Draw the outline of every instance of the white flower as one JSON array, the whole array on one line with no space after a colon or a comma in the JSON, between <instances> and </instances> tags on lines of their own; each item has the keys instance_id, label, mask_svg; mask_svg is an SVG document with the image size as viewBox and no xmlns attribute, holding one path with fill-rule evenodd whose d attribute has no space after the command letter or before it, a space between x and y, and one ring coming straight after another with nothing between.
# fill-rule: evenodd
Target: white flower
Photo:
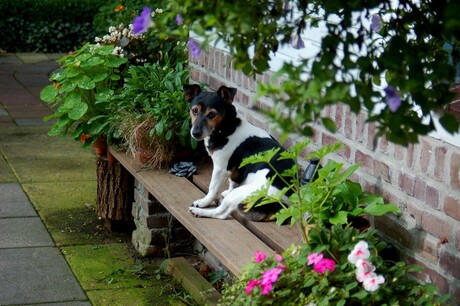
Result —
<instances>
[{"instance_id":1,"label":"white flower","mask_svg":"<svg viewBox=\"0 0 460 306\"><path fill-rule=\"evenodd\" d=\"M110 26L108 30L109 33L115 32L117 30L114 26Z\"/></svg>"},{"instance_id":2,"label":"white flower","mask_svg":"<svg viewBox=\"0 0 460 306\"><path fill-rule=\"evenodd\" d=\"M355 246L351 253L348 255L348 259L352 264L356 264L359 258L365 260L369 258L370 254L367 242L363 241L359 241Z\"/></svg>"},{"instance_id":3,"label":"white flower","mask_svg":"<svg viewBox=\"0 0 460 306\"><path fill-rule=\"evenodd\" d=\"M161 13L159 14L163 13L163 9L159 8L158 7L155 11L157 13Z\"/></svg>"},{"instance_id":4,"label":"white flower","mask_svg":"<svg viewBox=\"0 0 460 306\"><path fill-rule=\"evenodd\" d=\"M378 289L380 284L382 284L385 282L385 278L383 276L374 274L373 276L366 278L363 282L364 290L372 292Z\"/></svg>"},{"instance_id":5,"label":"white flower","mask_svg":"<svg viewBox=\"0 0 460 306\"><path fill-rule=\"evenodd\" d=\"M373 273L375 270L375 266L374 266L370 263L364 260L360 259L358 259L356 265L357 268L356 273L356 277L359 282L362 282L368 278L371 277L375 276L375 273Z\"/></svg>"}]
</instances>

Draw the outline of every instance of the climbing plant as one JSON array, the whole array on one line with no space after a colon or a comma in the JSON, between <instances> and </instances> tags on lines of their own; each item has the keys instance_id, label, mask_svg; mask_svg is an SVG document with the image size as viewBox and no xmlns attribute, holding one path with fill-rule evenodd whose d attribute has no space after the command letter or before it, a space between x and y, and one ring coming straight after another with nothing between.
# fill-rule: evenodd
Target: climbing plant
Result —
<instances>
[{"instance_id":1,"label":"climbing plant","mask_svg":"<svg viewBox=\"0 0 460 306\"><path fill-rule=\"evenodd\" d=\"M276 105L266 113L279 124L284 131L312 135L311 122L321 121L328 130L335 131L336 127L333 120L321 115L321 110L330 105L341 103L348 105L353 112L358 113L364 108L368 111L367 122L376 122L377 137L382 136L395 143L402 144L417 142L420 135L425 135L436 129L434 121L437 116L443 128L452 133L459 131L459 121L444 109L453 99L451 88L455 81L456 67L460 58L460 20L457 15L460 10L460 2L451 0L379 0L347 1L331 0L327 1L239 0L230 1L218 0L203 1L183 0L170 0L168 4L165 25L173 19L184 25L175 30L186 36L190 30L203 37L202 48L215 41L225 42L233 56L234 67L249 75L262 73L270 68L269 63L281 47L289 46L300 50L301 59L286 63L274 74L278 82L259 84L258 95L271 95ZM307 57L307 50L312 46L305 39L313 29L323 31L318 52ZM157 30L162 30L162 22L152 25Z\"/></svg>"}]
</instances>

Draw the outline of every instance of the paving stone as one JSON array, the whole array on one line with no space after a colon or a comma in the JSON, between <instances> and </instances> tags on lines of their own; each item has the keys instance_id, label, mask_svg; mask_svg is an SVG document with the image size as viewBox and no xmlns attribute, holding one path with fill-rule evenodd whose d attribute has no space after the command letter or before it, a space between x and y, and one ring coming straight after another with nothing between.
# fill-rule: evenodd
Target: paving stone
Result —
<instances>
[{"instance_id":1,"label":"paving stone","mask_svg":"<svg viewBox=\"0 0 460 306\"><path fill-rule=\"evenodd\" d=\"M42 247L40 248L23 248L20 252L16 249L0 249L0 286L1 290L0 299L0 305L19 304L23 304L60 303L54 305L88 305L86 296L57 248L53 247ZM66 302L73 302L69 304Z\"/></svg>"},{"instance_id":2,"label":"paving stone","mask_svg":"<svg viewBox=\"0 0 460 306\"><path fill-rule=\"evenodd\" d=\"M0 249L33 247L46 246L54 246L54 243L39 217L26 217L24 218L4 218L0 219ZM0 255L0 265L3 259Z\"/></svg>"},{"instance_id":3,"label":"paving stone","mask_svg":"<svg viewBox=\"0 0 460 306\"><path fill-rule=\"evenodd\" d=\"M24 201L28 202L28 199L22 188L20 184L16 183L2 183L4 184L0 184L0 205L4 203L15 201L24 202Z\"/></svg>"},{"instance_id":4,"label":"paving stone","mask_svg":"<svg viewBox=\"0 0 460 306\"><path fill-rule=\"evenodd\" d=\"M16 124L19 126L30 126L47 125L51 125L54 123L52 122L45 122L43 119L39 118L25 118L21 119L15 119Z\"/></svg>"},{"instance_id":5,"label":"paving stone","mask_svg":"<svg viewBox=\"0 0 460 306\"><path fill-rule=\"evenodd\" d=\"M23 201L1 202L0 200L0 218L29 217L36 217L37 213L36 212L32 206L29 201Z\"/></svg>"}]
</instances>

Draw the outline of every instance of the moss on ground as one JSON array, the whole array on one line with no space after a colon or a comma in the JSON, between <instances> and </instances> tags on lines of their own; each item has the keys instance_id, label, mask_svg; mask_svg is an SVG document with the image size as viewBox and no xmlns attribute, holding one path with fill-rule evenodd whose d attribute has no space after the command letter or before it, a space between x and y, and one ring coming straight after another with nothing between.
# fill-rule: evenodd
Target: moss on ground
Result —
<instances>
[{"instance_id":1,"label":"moss on ground","mask_svg":"<svg viewBox=\"0 0 460 306\"><path fill-rule=\"evenodd\" d=\"M0 182L17 182L16 173L27 195L34 206L56 244L61 250L93 305L182 305L181 300L188 296L171 278L159 273L159 268L164 259L152 260L138 257L131 245L131 234L110 232L104 226L104 221L98 218L95 210L96 194L96 155L90 151L81 148L81 144L68 138L63 141L46 135L49 127L24 127L2 128L0 135ZM193 305L193 301L189 299L186 305Z\"/></svg>"}]
</instances>

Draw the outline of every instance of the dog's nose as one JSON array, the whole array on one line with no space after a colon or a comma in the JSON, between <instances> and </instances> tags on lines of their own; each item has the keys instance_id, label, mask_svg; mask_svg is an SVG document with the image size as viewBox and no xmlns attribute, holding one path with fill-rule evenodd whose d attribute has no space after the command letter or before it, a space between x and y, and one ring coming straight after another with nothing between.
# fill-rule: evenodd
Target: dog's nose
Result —
<instances>
[{"instance_id":1,"label":"dog's nose","mask_svg":"<svg viewBox=\"0 0 460 306\"><path fill-rule=\"evenodd\" d=\"M192 136L197 139L201 137L201 132L196 130L192 130Z\"/></svg>"}]
</instances>

